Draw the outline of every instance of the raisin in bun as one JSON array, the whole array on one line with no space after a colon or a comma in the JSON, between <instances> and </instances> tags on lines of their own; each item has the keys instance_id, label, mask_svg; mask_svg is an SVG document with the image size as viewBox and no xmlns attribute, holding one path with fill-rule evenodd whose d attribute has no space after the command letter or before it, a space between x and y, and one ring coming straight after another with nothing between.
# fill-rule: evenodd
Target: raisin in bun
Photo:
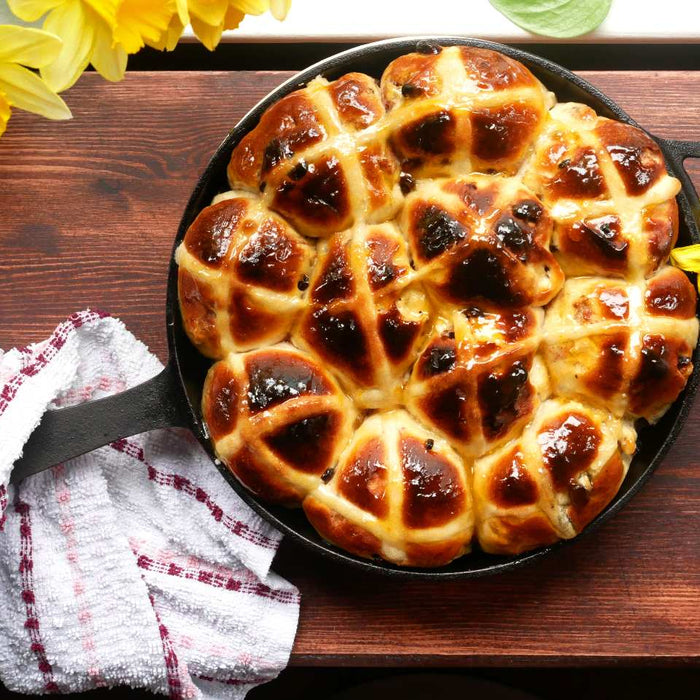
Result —
<instances>
[{"instance_id":1,"label":"raisin in bun","mask_svg":"<svg viewBox=\"0 0 700 700\"><path fill-rule=\"evenodd\" d=\"M355 418L353 406L341 391L333 377L311 357L287 344L283 343L272 347L239 354L234 353L213 365L207 375L202 398L202 412L217 455L249 489L269 501L290 505L299 504L307 493L319 483L323 473L334 465L338 455L352 434Z\"/></svg>"},{"instance_id":2,"label":"raisin in bun","mask_svg":"<svg viewBox=\"0 0 700 700\"><path fill-rule=\"evenodd\" d=\"M445 564L468 551L473 533L473 513L467 473L461 460L448 443L419 425L401 410L371 415L356 432L330 477L307 496L302 505L310 521L324 538L350 552L366 557L378 556L397 564L409 566L437 566Z\"/></svg>"}]
</instances>

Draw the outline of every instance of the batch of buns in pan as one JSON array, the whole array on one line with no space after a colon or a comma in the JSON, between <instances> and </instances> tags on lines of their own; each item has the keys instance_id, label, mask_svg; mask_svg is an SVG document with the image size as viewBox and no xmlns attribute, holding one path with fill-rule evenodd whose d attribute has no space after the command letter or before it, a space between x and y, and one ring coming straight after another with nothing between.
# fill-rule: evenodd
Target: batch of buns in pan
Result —
<instances>
[{"instance_id":1,"label":"batch of buns in pan","mask_svg":"<svg viewBox=\"0 0 700 700\"><path fill-rule=\"evenodd\" d=\"M668 174L659 147L641 130L600 116L583 104L559 103L521 63L488 49L426 45L389 63L379 83L365 74L351 73L331 82L320 77L271 106L233 151L227 173L231 187L197 216L178 251L180 304L187 333L199 351L214 360L203 391L203 414L217 454L244 485L269 502L301 507L323 538L350 552L411 566L438 567L478 546L488 553L515 554L574 536L612 500L623 481L636 445L635 420L658 421L686 384L698 333L695 290L684 274L666 263L677 236L679 182Z\"/></svg>"}]
</instances>

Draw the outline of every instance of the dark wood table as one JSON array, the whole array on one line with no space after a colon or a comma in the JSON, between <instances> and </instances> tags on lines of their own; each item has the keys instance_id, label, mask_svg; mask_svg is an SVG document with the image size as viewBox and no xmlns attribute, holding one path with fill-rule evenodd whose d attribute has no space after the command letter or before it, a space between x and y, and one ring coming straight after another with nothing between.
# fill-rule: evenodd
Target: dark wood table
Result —
<instances>
[{"instance_id":1,"label":"dark wood table","mask_svg":"<svg viewBox=\"0 0 700 700\"><path fill-rule=\"evenodd\" d=\"M623 512L599 530L541 562L500 577L460 582L401 582L369 577L324 561L284 542L274 568L300 587L303 595L300 627L292 658L292 665L404 665L511 666L699 663L700 655L700 408L697 404L683 432L654 478ZM184 206L199 173L228 129L261 97L289 75L278 72L129 73L123 83L112 85L89 73L67 95L76 119L59 125L17 112L0 144L0 348L41 340L70 312L90 306L105 309L119 318L164 361L166 357L164 314L166 273L172 240ZM585 72L586 77L620 103L641 124L659 136L700 139L700 72ZM696 184L700 184L700 167L688 162Z\"/></svg>"}]
</instances>

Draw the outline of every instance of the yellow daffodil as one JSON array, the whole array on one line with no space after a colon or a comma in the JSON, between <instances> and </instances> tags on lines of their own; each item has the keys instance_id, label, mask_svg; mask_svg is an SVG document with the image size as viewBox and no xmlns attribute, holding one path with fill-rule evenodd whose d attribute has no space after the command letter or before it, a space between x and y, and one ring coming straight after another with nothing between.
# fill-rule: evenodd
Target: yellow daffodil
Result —
<instances>
[{"instance_id":1,"label":"yellow daffodil","mask_svg":"<svg viewBox=\"0 0 700 700\"><path fill-rule=\"evenodd\" d=\"M700 248L700 243L683 247L675 248L671 251L671 261L673 265L683 270L691 272L700 273ZM698 275L698 287L700 291L700 274Z\"/></svg>"},{"instance_id":2,"label":"yellow daffodil","mask_svg":"<svg viewBox=\"0 0 700 700\"><path fill-rule=\"evenodd\" d=\"M156 44L168 29L176 9L174 0L8 0L9 6L16 15L26 21L35 21L45 14L44 29L52 32L63 38L63 50L54 62L41 70L48 85L57 91L65 90L75 82L90 62L103 77L111 81L117 81L123 78L127 63L127 55L138 52L146 43Z\"/></svg>"},{"instance_id":3,"label":"yellow daffodil","mask_svg":"<svg viewBox=\"0 0 700 700\"><path fill-rule=\"evenodd\" d=\"M68 119L72 116L70 110L61 98L52 91L36 73L26 67L41 69L56 59L62 48L61 40L48 32L32 28L7 25L0 25L0 135L4 134L12 106L53 119Z\"/></svg>"},{"instance_id":4,"label":"yellow daffodil","mask_svg":"<svg viewBox=\"0 0 700 700\"><path fill-rule=\"evenodd\" d=\"M116 81L122 79L126 68L128 54L136 53L146 44L157 49L174 50L185 26L191 24L193 31L208 49L213 50L218 44L224 30L237 28L246 14L259 15L269 10L276 19L283 20L289 11L291 0L8 0L8 5L17 17L28 22L34 22L46 15L43 26L45 30L57 35L63 40L63 46L55 61L41 68L41 74L48 86L57 93L72 86L89 63L106 79Z\"/></svg>"},{"instance_id":5,"label":"yellow daffodil","mask_svg":"<svg viewBox=\"0 0 700 700\"><path fill-rule=\"evenodd\" d=\"M127 55L123 47L113 41L117 10L120 0L8 0L9 7L20 19L30 22L36 21L45 14L44 29L62 38L63 46L56 60L41 69L41 75L53 90L60 92L72 86L89 63L106 79L116 81L122 79L126 67Z\"/></svg>"}]
</instances>

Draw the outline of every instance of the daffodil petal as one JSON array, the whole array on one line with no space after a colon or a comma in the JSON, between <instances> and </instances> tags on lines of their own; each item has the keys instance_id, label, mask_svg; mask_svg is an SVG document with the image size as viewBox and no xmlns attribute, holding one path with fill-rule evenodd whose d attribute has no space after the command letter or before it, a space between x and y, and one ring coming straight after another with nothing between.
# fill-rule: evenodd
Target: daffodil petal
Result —
<instances>
[{"instance_id":1,"label":"daffodil petal","mask_svg":"<svg viewBox=\"0 0 700 700\"><path fill-rule=\"evenodd\" d=\"M4 133L11 114L11 108L9 102L7 101L2 93L0 93L0 137Z\"/></svg>"},{"instance_id":2,"label":"daffodil petal","mask_svg":"<svg viewBox=\"0 0 700 700\"><path fill-rule=\"evenodd\" d=\"M210 29L222 24L229 4L228 0L189 0L188 5L191 24L194 17L204 23L210 25Z\"/></svg>"},{"instance_id":3,"label":"daffodil petal","mask_svg":"<svg viewBox=\"0 0 700 700\"><path fill-rule=\"evenodd\" d=\"M223 17L221 23L215 26L210 25L202 21L196 16L193 13L190 18L191 27L195 34L207 49L213 52L220 40L223 30Z\"/></svg>"},{"instance_id":4,"label":"daffodil petal","mask_svg":"<svg viewBox=\"0 0 700 700\"><path fill-rule=\"evenodd\" d=\"M20 19L27 22L35 22L42 16L62 3L64 0L6 0L11 11Z\"/></svg>"},{"instance_id":5,"label":"daffodil petal","mask_svg":"<svg viewBox=\"0 0 700 700\"><path fill-rule=\"evenodd\" d=\"M270 11L274 18L282 22L286 17L288 13L291 6L291 0L270 0Z\"/></svg>"},{"instance_id":6,"label":"daffodil petal","mask_svg":"<svg viewBox=\"0 0 700 700\"><path fill-rule=\"evenodd\" d=\"M187 2L187 0L176 0L176 7L177 13L183 28L189 24L190 20Z\"/></svg>"},{"instance_id":7,"label":"daffodil petal","mask_svg":"<svg viewBox=\"0 0 700 700\"><path fill-rule=\"evenodd\" d=\"M223 28L224 30L235 29L239 26L241 21L245 18L245 14L233 6L229 7L225 16L224 21Z\"/></svg>"},{"instance_id":8,"label":"daffodil petal","mask_svg":"<svg viewBox=\"0 0 700 700\"><path fill-rule=\"evenodd\" d=\"M174 14L166 31L155 41L145 40L148 45L158 50L163 50L172 51L176 46L183 31L184 27L180 20L178 14Z\"/></svg>"},{"instance_id":9,"label":"daffodil petal","mask_svg":"<svg viewBox=\"0 0 700 700\"><path fill-rule=\"evenodd\" d=\"M59 37L39 29L9 25L0 25L0 63L9 62L25 65L35 68L39 68L53 62L61 50L62 42Z\"/></svg>"},{"instance_id":10,"label":"daffodil petal","mask_svg":"<svg viewBox=\"0 0 700 700\"><path fill-rule=\"evenodd\" d=\"M700 272L700 243L688 246L675 248L671 251L671 260L674 265L686 271Z\"/></svg>"},{"instance_id":11,"label":"daffodil petal","mask_svg":"<svg viewBox=\"0 0 700 700\"><path fill-rule=\"evenodd\" d=\"M148 42L156 42L167 32L171 19L175 12L175 4L161 0L124 0L119 7L117 15L117 25L113 34L114 41L121 44L128 54L136 53Z\"/></svg>"},{"instance_id":12,"label":"daffodil petal","mask_svg":"<svg viewBox=\"0 0 700 700\"><path fill-rule=\"evenodd\" d=\"M166 51L173 51L177 45L180 38L181 37L185 27L181 22L180 18L176 15L171 23L166 36Z\"/></svg>"},{"instance_id":13,"label":"daffodil petal","mask_svg":"<svg viewBox=\"0 0 700 700\"><path fill-rule=\"evenodd\" d=\"M117 10L120 4L121 0L81 0L87 5L109 25L109 27L113 29L116 25Z\"/></svg>"},{"instance_id":14,"label":"daffodil petal","mask_svg":"<svg viewBox=\"0 0 700 700\"><path fill-rule=\"evenodd\" d=\"M106 23L98 21L94 25L95 37L90 61L97 72L109 81L116 82L123 79L127 63L127 53L120 44L113 45L112 32Z\"/></svg>"},{"instance_id":15,"label":"daffodil petal","mask_svg":"<svg viewBox=\"0 0 700 700\"><path fill-rule=\"evenodd\" d=\"M80 0L69 0L50 12L44 23L44 29L61 37L63 41L63 46L56 60L41 69L41 74L50 88L56 92L61 92L74 84L89 62L94 39L94 29L86 14L89 10L83 6Z\"/></svg>"},{"instance_id":16,"label":"daffodil petal","mask_svg":"<svg viewBox=\"0 0 700 700\"><path fill-rule=\"evenodd\" d=\"M246 14L259 15L267 12L270 8L270 0L231 0L231 5Z\"/></svg>"},{"instance_id":17,"label":"daffodil petal","mask_svg":"<svg viewBox=\"0 0 700 700\"><path fill-rule=\"evenodd\" d=\"M71 112L63 100L51 90L39 76L27 68L13 64L0 64L0 90L12 106L52 119L58 120L71 118Z\"/></svg>"}]
</instances>

